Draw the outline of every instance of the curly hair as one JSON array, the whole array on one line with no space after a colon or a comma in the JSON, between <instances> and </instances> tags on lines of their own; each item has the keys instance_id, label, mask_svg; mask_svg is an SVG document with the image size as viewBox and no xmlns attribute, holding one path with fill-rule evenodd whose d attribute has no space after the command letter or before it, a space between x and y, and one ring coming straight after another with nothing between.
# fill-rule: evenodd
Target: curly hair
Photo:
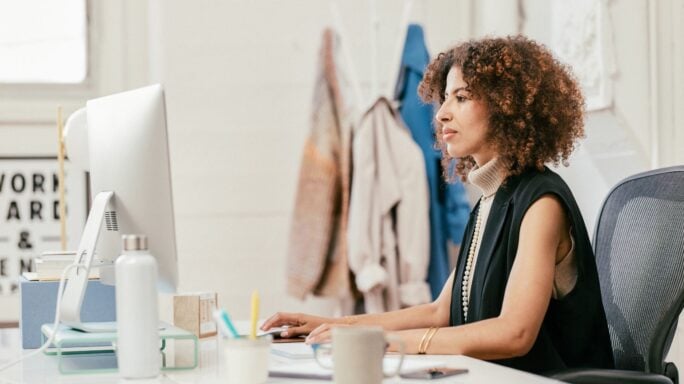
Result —
<instances>
[{"instance_id":1,"label":"curly hair","mask_svg":"<svg viewBox=\"0 0 684 384\"><path fill-rule=\"evenodd\" d=\"M569 68L555 59L546 47L523 36L519 35L502 38L487 38L468 41L440 54L429 65L419 87L419 95L426 102L443 104L447 74L452 67L459 68L473 98L483 101L489 113L489 127L486 139L496 147L499 160L503 162L510 175L515 175L533 167L542 171L546 163L568 165L568 158L575 148L576 141L584 136L584 99L577 81ZM464 181L475 163L472 156L457 158L455 165L446 152L446 145L441 139L442 123L435 121L437 142L443 153L445 176L452 180L456 175Z\"/></svg>"}]
</instances>

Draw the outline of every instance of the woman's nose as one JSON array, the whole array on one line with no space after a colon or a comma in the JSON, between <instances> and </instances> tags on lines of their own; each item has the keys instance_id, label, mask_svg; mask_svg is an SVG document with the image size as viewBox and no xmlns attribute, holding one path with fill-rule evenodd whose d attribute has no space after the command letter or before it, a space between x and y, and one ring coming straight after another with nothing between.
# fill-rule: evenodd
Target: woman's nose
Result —
<instances>
[{"instance_id":1,"label":"woman's nose","mask_svg":"<svg viewBox=\"0 0 684 384\"><path fill-rule=\"evenodd\" d=\"M445 104L442 104L438 110L435 117L437 121L443 122L447 122L451 120L452 118L452 114L445 108Z\"/></svg>"}]
</instances>

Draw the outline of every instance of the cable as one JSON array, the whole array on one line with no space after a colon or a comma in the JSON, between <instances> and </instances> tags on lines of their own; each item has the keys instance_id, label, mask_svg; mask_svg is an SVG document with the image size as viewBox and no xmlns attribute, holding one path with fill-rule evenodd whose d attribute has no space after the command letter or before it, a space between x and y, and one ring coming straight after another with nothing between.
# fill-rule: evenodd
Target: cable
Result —
<instances>
[{"instance_id":1,"label":"cable","mask_svg":"<svg viewBox=\"0 0 684 384\"><path fill-rule=\"evenodd\" d=\"M60 309L64 287L68 273L74 268L86 268L86 266L82 264L78 264L74 263L66 267L62 273L58 290L57 302L56 306L54 323L53 327L53 331L47 341L38 349L10 362L0 366L0 372L1 372L29 357L31 357L44 351L51 345L57 332L60 319Z\"/></svg>"}]
</instances>

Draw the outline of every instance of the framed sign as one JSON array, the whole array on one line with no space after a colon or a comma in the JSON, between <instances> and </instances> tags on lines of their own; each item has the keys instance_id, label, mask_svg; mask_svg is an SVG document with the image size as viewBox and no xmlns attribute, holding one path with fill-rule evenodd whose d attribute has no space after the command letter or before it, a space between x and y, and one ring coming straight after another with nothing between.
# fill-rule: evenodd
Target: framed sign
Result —
<instances>
[{"instance_id":1,"label":"framed sign","mask_svg":"<svg viewBox=\"0 0 684 384\"><path fill-rule=\"evenodd\" d=\"M0 157L0 297L18 294L18 278L24 271L34 271L34 258L45 251L56 251L61 250L59 203L58 163L56 157ZM66 162L65 167L65 188L67 235L67 250L76 250L87 212L87 175L81 171L71 175Z\"/></svg>"}]
</instances>

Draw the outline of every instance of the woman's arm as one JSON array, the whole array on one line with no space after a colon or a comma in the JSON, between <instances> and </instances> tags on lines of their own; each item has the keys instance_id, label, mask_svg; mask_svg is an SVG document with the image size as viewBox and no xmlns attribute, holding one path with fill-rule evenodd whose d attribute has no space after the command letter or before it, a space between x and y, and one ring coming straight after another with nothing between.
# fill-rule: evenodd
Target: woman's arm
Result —
<instances>
[{"instance_id":1,"label":"woman's arm","mask_svg":"<svg viewBox=\"0 0 684 384\"><path fill-rule=\"evenodd\" d=\"M556 255L563 233L567 233L568 225L565 212L555 196L545 195L534 203L525 214L521 226L519 243L516 258L506 288L501 313L498 317L460 326L440 329L434 336L427 352L433 354L462 354L483 359L500 359L525 355L533 346L546 313L551 296L554 275ZM416 352L426 329L397 332L403 339L407 347L407 352Z\"/></svg>"},{"instance_id":2,"label":"woman's arm","mask_svg":"<svg viewBox=\"0 0 684 384\"><path fill-rule=\"evenodd\" d=\"M340 326L347 326L370 325L380 326L387 331L394 331L406 329L411 329L427 327L444 327L449 325L451 294L454 276L453 271L444 286L438 298L433 302L399 310L376 314L370 314L350 316L345 317L332 322L324 322L310 332L307 343L319 343L329 340L331 336L330 332L332 328Z\"/></svg>"},{"instance_id":3,"label":"woman's arm","mask_svg":"<svg viewBox=\"0 0 684 384\"><path fill-rule=\"evenodd\" d=\"M263 324L261 328L266 330L272 327L289 326L287 333L281 336L288 337L293 337L304 334L309 334L307 342L312 343L321 342L328 339L331 328L337 326L366 325L380 326L389 331L427 327L443 327L449 324L451 293L454 276L453 272L445 284L439 297L433 302L395 311L376 314L370 314L350 316L339 318L327 318L295 313L276 313Z\"/></svg>"},{"instance_id":4,"label":"woman's arm","mask_svg":"<svg viewBox=\"0 0 684 384\"><path fill-rule=\"evenodd\" d=\"M345 324L350 325L377 325L382 326L385 330L392 331L422 327L441 327L449 324L451 293L454 277L454 273L452 272L442 289L441 293L435 301L399 310L376 314L369 314L350 316L343 318Z\"/></svg>"}]
</instances>

